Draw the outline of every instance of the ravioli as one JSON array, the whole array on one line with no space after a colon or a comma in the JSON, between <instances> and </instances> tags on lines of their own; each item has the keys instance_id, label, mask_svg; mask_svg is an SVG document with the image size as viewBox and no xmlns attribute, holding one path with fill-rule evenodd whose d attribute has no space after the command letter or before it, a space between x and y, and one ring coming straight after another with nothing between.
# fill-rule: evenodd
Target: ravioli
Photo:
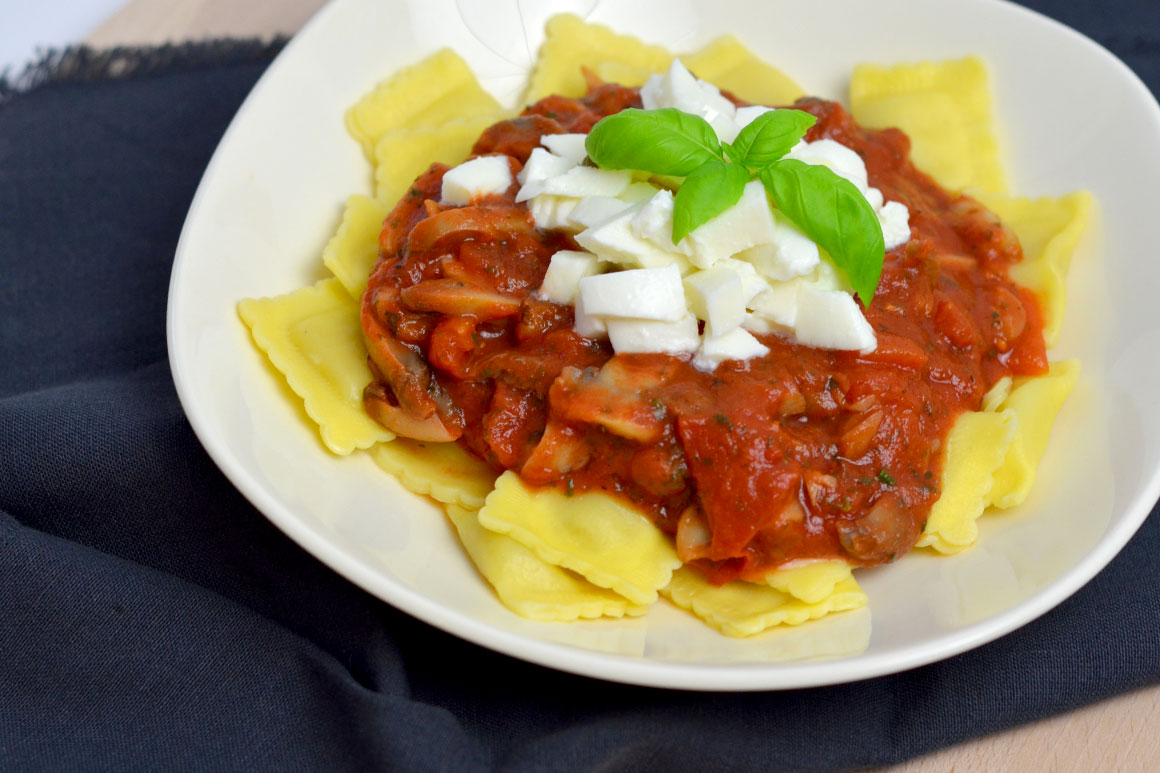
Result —
<instances>
[{"instance_id":1,"label":"ravioli","mask_svg":"<svg viewBox=\"0 0 1160 773\"><path fill-rule=\"evenodd\" d=\"M521 100L521 104L530 104L550 95L557 94L570 97L581 97L587 92L587 83L582 72L583 67L601 67L606 75L629 76L630 80L644 81L631 74L644 75L663 71L673 59L672 54L662 47L646 44L634 37L618 34L603 26L584 22L574 15L565 14L552 17L546 25L546 36L528 86ZM616 72L610 72L609 67L619 68Z\"/></svg>"},{"instance_id":2,"label":"ravioli","mask_svg":"<svg viewBox=\"0 0 1160 773\"><path fill-rule=\"evenodd\" d=\"M572 570L598 586L611 589L637 604L650 604L657 599L657 592L669 583L673 570L682 565L671 542L645 515L614 498L599 494L567 495L555 489L531 489L513 472L507 471L496 480L496 485L479 514L479 523L490 530L508 535L547 562Z\"/></svg>"},{"instance_id":3,"label":"ravioli","mask_svg":"<svg viewBox=\"0 0 1160 773\"><path fill-rule=\"evenodd\" d=\"M436 126L403 126L386 131L379 138L374 149L375 175L375 197L389 209L406 194L412 182L433 163L456 165L467 159L475 142L486 128L502 119L505 114L497 112L452 120Z\"/></svg>"},{"instance_id":4,"label":"ravioli","mask_svg":"<svg viewBox=\"0 0 1160 773\"><path fill-rule=\"evenodd\" d=\"M369 451L376 464L388 473L396 477L408 490L434 499L448 505L456 505L467 509L478 510L494 487L497 475L490 466L455 443L436 443L419 441L400 437L389 443L376 444Z\"/></svg>"},{"instance_id":5,"label":"ravioli","mask_svg":"<svg viewBox=\"0 0 1160 773\"><path fill-rule=\"evenodd\" d=\"M1001 162L988 73L982 61L975 56L958 60L895 65L891 67L863 64L855 67L850 88L850 105L853 116L862 125L869 128L899 127L911 139L911 157L914 163L951 191L975 186L987 191L1003 192L1007 189Z\"/></svg>"},{"instance_id":6,"label":"ravioli","mask_svg":"<svg viewBox=\"0 0 1160 773\"><path fill-rule=\"evenodd\" d=\"M354 300L360 300L367 283L368 277L378 258L378 237L389 208L375 199L360 195L352 195L347 200L341 222L336 233L329 241L323 252L323 265L333 273Z\"/></svg>"},{"instance_id":7,"label":"ravioli","mask_svg":"<svg viewBox=\"0 0 1160 773\"><path fill-rule=\"evenodd\" d=\"M997 215L1018 237L1024 252L1024 261L1011 267L1012 278L1035 293L1040 300L1044 317L1044 338L1048 347L1056 345L1063 320L1066 302L1066 276L1079 240L1087 226L1093 204L1091 195L1085 191L1077 191L1061 197L1044 197L1035 199L1007 196L999 194L977 193L976 198Z\"/></svg>"},{"instance_id":8,"label":"ravioli","mask_svg":"<svg viewBox=\"0 0 1160 773\"><path fill-rule=\"evenodd\" d=\"M544 561L532 551L511 538L481 527L476 512L448 504L446 510L468 554L484 578L491 584L500 600L515 613L533 620L549 622L604 617L639 616L647 610L646 606L632 603L613 591L591 584L575 573Z\"/></svg>"},{"instance_id":9,"label":"ravioli","mask_svg":"<svg viewBox=\"0 0 1160 773\"><path fill-rule=\"evenodd\" d=\"M394 438L393 434L371 419L363 410L362 391L372 379L362 338L357 303L336 279L323 279L314 285L274 298L246 299L238 304L238 314L249 327L254 341L285 378L291 389L303 399L306 412L318 425L323 443L335 454L344 455Z\"/></svg>"},{"instance_id":10,"label":"ravioli","mask_svg":"<svg viewBox=\"0 0 1160 773\"><path fill-rule=\"evenodd\" d=\"M347 111L345 118L347 130L362 146L367 159L374 163L376 144L386 132L403 127L414 128L440 126L450 121L499 113L499 103L480 86L474 74L461 57L448 49L442 49L416 65L404 69L382 82Z\"/></svg>"},{"instance_id":11,"label":"ravioli","mask_svg":"<svg viewBox=\"0 0 1160 773\"><path fill-rule=\"evenodd\" d=\"M729 636L740 637L750 636L776 625L795 625L833 613L860 608L867 603L867 597L852 577L839 581L827 596L818 601L808 602L771 587L738 581L719 586L710 585L695 569L684 567L673 573L672 581L662 593L678 606L691 612L705 622Z\"/></svg>"}]
</instances>

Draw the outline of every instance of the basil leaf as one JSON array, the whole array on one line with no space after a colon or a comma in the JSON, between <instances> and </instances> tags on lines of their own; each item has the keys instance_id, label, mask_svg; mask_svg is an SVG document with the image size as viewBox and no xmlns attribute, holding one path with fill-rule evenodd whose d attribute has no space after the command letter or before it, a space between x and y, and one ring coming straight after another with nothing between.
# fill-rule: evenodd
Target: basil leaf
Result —
<instances>
[{"instance_id":1,"label":"basil leaf","mask_svg":"<svg viewBox=\"0 0 1160 773\"><path fill-rule=\"evenodd\" d=\"M588 135L585 145L589 157L599 168L616 170L631 169L681 177L688 175L706 162L723 159L720 143L710 124L700 117L671 108L652 110L630 108L599 120Z\"/></svg>"},{"instance_id":2,"label":"basil leaf","mask_svg":"<svg viewBox=\"0 0 1160 773\"><path fill-rule=\"evenodd\" d=\"M690 232L723 212L738 202L749 179L749 172L741 166L714 160L704 164L688 175L677 192L674 202L672 241L675 245Z\"/></svg>"},{"instance_id":3,"label":"basil leaf","mask_svg":"<svg viewBox=\"0 0 1160 773\"><path fill-rule=\"evenodd\" d=\"M752 169L758 169L780 159L796 145L816 122L816 118L807 112L794 109L779 109L761 115L742 129L732 144L725 147L731 160Z\"/></svg>"},{"instance_id":4,"label":"basil leaf","mask_svg":"<svg viewBox=\"0 0 1160 773\"><path fill-rule=\"evenodd\" d=\"M760 179L779 209L807 235L828 253L833 262L845 275L865 306L869 306L881 276L884 258L884 241L880 223L870 204L854 185L824 166L807 164L793 159L781 159L761 170Z\"/></svg>"}]
</instances>

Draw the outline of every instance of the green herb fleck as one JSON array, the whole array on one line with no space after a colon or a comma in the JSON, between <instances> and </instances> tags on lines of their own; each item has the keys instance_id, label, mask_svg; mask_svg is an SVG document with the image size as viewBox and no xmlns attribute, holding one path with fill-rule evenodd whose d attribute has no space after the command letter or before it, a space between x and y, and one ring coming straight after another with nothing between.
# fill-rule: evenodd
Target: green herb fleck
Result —
<instances>
[{"instance_id":1,"label":"green herb fleck","mask_svg":"<svg viewBox=\"0 0 1160 773\"><path fill-rule=\"evenodd\" d=\"M895 485L895 479L888 473L886 469L882 469L877 474L877 480L884 484L884 485L891 486Z\"/></svg>"},{"instance_id":2,"label":"green herb fleck","mask_svg":"<svg viewBox=\"0 0 1160 773\"><path fill-rule=\"evenodd\" d=\"M718 413L713 416L713 420L717 423L729 429L733 428L732 427L732 423L726 415L722 413Z\"/></svg>"}]
</instances>

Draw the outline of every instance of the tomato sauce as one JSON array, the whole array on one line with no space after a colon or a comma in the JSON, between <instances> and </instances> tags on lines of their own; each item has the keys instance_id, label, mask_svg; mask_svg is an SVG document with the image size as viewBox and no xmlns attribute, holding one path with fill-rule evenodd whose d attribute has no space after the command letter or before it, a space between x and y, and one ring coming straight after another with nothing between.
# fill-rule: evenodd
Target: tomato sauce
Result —
<instances>
[{"instance_id":1,"label":"tomato sauce","mask_svg":"<svg viewBox=\"0 0 1160 773\"><path fill-rule=\"evenodd\" d=\"M715 582L760 578L770 570L793 560L838 557L860 566L889 562L913 547L938 496L945 438L959 413L979 409L984 392L1003 376L1043 374L1047 368L1040 311L1032 294L1010 281L1007 268L1022 257L1017 239L995 216L969 197L947 192L909 162L909 141L899 130L862 130L837 103L805 98L794 106L818 117L806 139L832 138L855 150L865 160L870 184L910 209L911 242L888 252L879 288L866 314L879 342L870 355L802 347L772 334L760 337L771 353L749 361L727 361L710 374L694 369L687 358L658 355L614 355L608 343L574 334L572 309L534 297L554 251L577 248L567 233L538 231L525 205L513 202L518 186L465 207L439 206L443 165L431 166L386 220L380 239L381 255L363 299L362 321L375 380L363 396L369 413L400 434L430 440L457 440L498 469L514 469L531 485L559 487L567 495L599 490L630 500L675 538L678 554ZM583 99L551 97L482 133L473 153L506 155L516 173L544 134L588 131L601 117L640 104L637 91L609 84L596 87Z\"/></svg>"}]
</instances>

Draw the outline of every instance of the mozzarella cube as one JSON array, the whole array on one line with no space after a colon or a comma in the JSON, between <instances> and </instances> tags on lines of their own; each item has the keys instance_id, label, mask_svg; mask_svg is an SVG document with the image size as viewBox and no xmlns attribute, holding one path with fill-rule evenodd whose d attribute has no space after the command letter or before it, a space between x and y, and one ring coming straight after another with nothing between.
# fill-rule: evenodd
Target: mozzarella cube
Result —
<instances>
[{"instance_id":1,"label":"mozzarella cube","mask_svg":"<svg viewBox=\"0 0 1160 773\"><path fill-rule=\"evenodd\" d=\"M752 264L736 258L725 258L717 263L715 267L726 266L732 269L741 277L744 302L747 306L753 298L769 286L769 282L757 274L756 270Z\"/></svg>"},{"instance_id":2,"label":"mozzarella cube","mask_svg":"<svg viewBox=\"0 0 1160 773\"><path fill-rule=\"evenodd\" d=\"M752 181L747 184L739 201L724 212L695 229L687 237L691 251L689 261L698 268L709 268L718 261L760 244L773 242L775 235L775 224L765 191L761 183L757 181Z\"/></svg>"},{"instance_id":3,"label":"mozzarella cube","mask_svg":"<svg viewBox=\"0 0 1160 773\"><path fill-rule=\"evenodd\" d=\"M580 199L546 194L535 196L526 203L537 228L548 229L579 230L572 220L571 215L580 203Z\"/></svg>"},{"instance_id":4,"label":"mozzarella cube","mask_svg":"<svg viewBox=\"0 0 1160 773\"><path fill-rule=\"evenodd\" d=\"M873 329L862 313L853 297L845 292L822 290L808 284L799 287L797 302L797 313L794 328L795 338L802 344L826 349L855 350L865 353L873 352L876 347L876 337Z\"/></svg>"},{"instance_id":5,"label":"mozzarella cube","mask_svg":"<svg viewBox=\"0 0 1160 773\"><path fill-rule=\"evenodd\" d=\"M736 109L732 102L722 96L716 87L695 78L679 60L674 60L666 74L651 76L639 92L645 109L673 108L702 117L713 127L721 140L728 142L733 141L740 129L733 119Z\"/></svg>"},{"instance_id":6,"label":"mozzarella cube","mask_svg":"<svg viewBox=\"0 0 1160 773\"><path fill-rule=\"evenodd\" d=\"M745 315L745 303L744 290L741 276L729 266L718 265L708 270L694 272L684 280L686 296L690 310L699 318L706 322L706 334L712 336L722 336L740 325Z\"/></svg>"},{"instance_id":7,"label":"mozzarella cube","mask_svg":"<svg viewBox=\"0 0 1160 773\"><path fill-rule=\"evenodd\" d=\"M909 211L906 205L899 202L891 201L885 203L878 212L879 221L882 227L885 249L889 250L907 243L910 239L911 233L909 225Z\"/></svg>"},{"instance_id":8,"label":"mozzarella cube","mask_svg":"<svg viewBox=\"0 0 1160 773\"><path fill-rule=\"evenodd\" d=\"M810 164L827 166L834 172L854 184L864 195L868 188L868 177L864 161L855 151L831 139L824 139L806 143L799 143L785 156Z\"/></svg>"},{"instance_id":9,"label":"mozzarella cube","mask_svg":"<svg viewBox=\"0 0 1160 773\"><path fill-rule=\"evenodd\" d=\"M745 360L766 355L771 351L747 331L738 327L721 336L708 336L704 338L696 355L692 364L700 370L712 372L725 360Z\"/></svg>"},{"instance_id":10,"label":"mozzarella cube","mask_svg":"<svg viewBox=\"0 0 1160 773\"><path fill-rule=\"evenodd\" d=\"M586 166L575 166L563 174L543 180L540 184L544 193L575 197L598 196L616 196L627 188L631 181L631 173L626 170L609 171Z\"/></svg>"},{"instance_id":11,"label":"mozzarella cube","mask_svg":"<svg viewBox=\"0 0 1160 773\"><path fill-rule=\"evenodd\" d=\"M872 187L864 191L865 197L875 211L879 211L884 206L884 197L880 189Z\"/></svg>"},{"instance_id":12,"label":"mozzarella cube","mask_svg":"<svg viewBox=\"0 0 1160 773\"><path fill-rule=\"evenodd\" d=\"M593 225L576 235L575 240L580 246L605 260L627 266L639 266L649 268L677 264L683 273L688 263L678 254L666 251L649 242L638 237L631 231L630 224L641 205L637 204L602 222Z\"/></svg>"},{"instance_id":13,"label":"mozzarella cube","mask_svg":"<svg viewBox=\"0 0 1160 773\"><path fill-rule=\"evenodd\" d=\"M664 353L673 354L690 353L697 350L699 343L698 321L692 314L687 314L675 321L661 321L646 319L607 318L606 322L609 338L615 353Z\"/></svg>"},{"instance_id":14,"label":"mozzarella cube","mask_svg":"<svg viewBox=\"0 0 1160 773\"><path fill-rule=\"evenodd\" d=\"M771 280L782 281L808 274L820 264L820 254L817 245L802 232L783 214L777 211L774 215L774 234L770 242L757 245L741 252L738 257L754 266L759 274Z\"/></svg>"},{"instance_id":15,"label":"mozzarella cube","mask_svg":"<svg viewBox=\"0 0 1160 773\"><path fill-rule=\"evenodd\" d=\"M473 199L487 195L504 193L512 185L513 179L509 162L507 156L483 156L463 163L447 171L442 178L442 203L461 206L469 204Z\"/></svg>"},{"instance_id":16,"label":"mozzarella cube","mask_svg":"<svg viewBox=\"0 0 1160 773\"><path fill-rule=\"evenodd\" d=\"M579 282L583 277L595 275L600 270L596 256L589 253L569 250L561 250L553 254L539 290L540 297L561 304L572 304L579 291Z\"/></svg>"},{"instance_id":17,"label":"mozzarella cube","mask_svg":"<svg viewBox=\"0 0 1160 773\"><path fill-rule=\"evenodd\" d=\"M559 134L543 135L540 142L554 154L570 161L575 165L584 161L587 157L586 144L587 134L572 133L570 134Z\"/></svg>"},{"instance_id":18,"label":"mozzarella cube","mask_svg":"<svg viewBox=\"0 0 1160 773\"><path fill-rule=\"evenodd\" d=\"M786 282L772 282L768 289L757 295L749 304L754 313L745 320L758 319L762 320L769 325L750 324L746 326L752 330L756 326L759 332L767 332L770 325L785 332L791 332L796 323L798 311L798 291L804 280L796 279Z\"/></svg>"},{"instance_id":19,"label":"mozzarella cube","mask_svg":"<svg viewBox=\"0 0 1160 773\"><path fill-rule=\"evenodd\" d=\"M525 164L517 176L518 181L523 185L544 180L565 173L577 164L566 158L558 156L542 148L534 148Z\"/></svg>"},{"instance_id":20,"label":"mozzarella cube","mask_svg":"<svg viewBox=\"0 0 1160 773\"><path fill-rule=\"evenodd\" d=\"M687 314L687 310L680 271L675 265L669 265L664 267L637 269L585 277L579 280L580 293L587 313L608 318L618 317L659 320L674 322L681 319Z\"/></svg>"},{"instance_id":21,"label":"mozzarella cube","mask_svg":"<svg viewBox=\"0 0 1160 773\"><path fill-rule=\"evenodd\" d=\"M608 220L630 208L631 204L614 197L596 196L582 198L571 212L569 217L571 224L582 229L591 227Z\"/></svg>"},{"instance_id":22,"label":"mozzarella cube","mask_svg":"<svg viewBox=\"0 0 1160 773\"><path fill-rule=\"evenodd\" d=\"M583 298L581 294L577 293L574 299L574 323L573 330L579 335L590 338L607 338L607 327L603 319L587 313L583 303Z\"/></svg>"},{"instance_id":23,"label":"mozzarella cube","mask_svg":"<svg viewBox=\"0 0 1160 773\"><path fill-rule=\"evenodd\" d=\"M674 197L670 190L660 189L639 208L630 223L630 228L634 234L662 250L687 256L692 253L687 239L682 239L680 243L674 244L672 240Z\"/></svg>"},{"instance_id":24,"label":"mozzarella cube","mask_svg":"<svg viewBox=\"0 0 1160 773\"><path fill-rule=\"evenodd\" d=\"M751 105L737 108L734 117L734 122L738 125L739 129L743 129L759 117L768 112L773 112L774 108L758 105Z\"/></svg>"}]
</instances>

